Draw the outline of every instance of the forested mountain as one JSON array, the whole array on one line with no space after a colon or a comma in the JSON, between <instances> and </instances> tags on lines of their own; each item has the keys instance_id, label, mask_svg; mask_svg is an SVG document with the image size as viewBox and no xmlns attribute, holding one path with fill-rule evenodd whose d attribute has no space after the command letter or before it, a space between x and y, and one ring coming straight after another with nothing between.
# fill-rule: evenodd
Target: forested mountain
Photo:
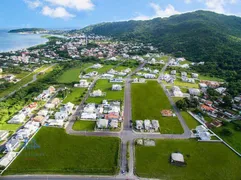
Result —
<instances>
[{"instance_id":1,"label":"forested mountain","mask_svg":"<svg viewBox=\"0 0 241 180\"><path fill-rule=\"evenodd\" d=\"M32 32L36 32L47 31L45 29L39 28L23 28L19 29L14 29L9 31L9 33L21 33Z\"/></svg>"},{"instance_id":2,"label":"forested mountain","mask_svg":"<svg viewBox=\"0 0 241 180\"><path fill-rule=\"evenodd\" d=\"M119 40L134 41L147 43L151 43L156 46L162 51L166 53L171 53L177 56L183 56L192 61L205 61L207 65L200 67L196 70L215 75L219 77L224 77L230 84L230 89L231 93L236 94L241 91L241 18L234 16L228 16L206 11L197 11L195 12L172 16L168 18L156 18L152 20L144 21L131 21L121 22L105 23L89 26L81 30L82 32L91 33L108 36L111 36Z\"/></svg>"}]
</instances>

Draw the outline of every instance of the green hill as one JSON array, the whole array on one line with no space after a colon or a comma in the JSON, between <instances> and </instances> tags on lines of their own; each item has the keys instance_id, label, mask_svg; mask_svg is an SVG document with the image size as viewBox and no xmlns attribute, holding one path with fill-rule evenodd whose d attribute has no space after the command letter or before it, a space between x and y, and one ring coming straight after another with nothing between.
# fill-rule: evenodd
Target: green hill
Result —
<instances>
[{"instance_id":1,"label":"green hill","mask_svg":"<svg viewBox=\"0 0 241 180\"><path fill-rule=\"evenodd\" d=\"M45 29L39 28L22 28L20 29L14 29L9 31L9 33L21 33L32 32L33 33L39 31L37 32L42 31L47 31Z\"/></svg>"},{"instance_id":2,"label":"green hill","mask_svg":"<svg viewBox=\"0 0 241 180\"><path fill-rule=\"evenodd\" d=\"M194 62L205 61L205 65L197 68L198 71L224 78L230 83L229 87L231 94L237 94L241 92L241 18L234 16L229 16L213 13L215 12L203 11L198 11L189 13L172 16L168 18L156 18L152 20L144 21L131 21L121 22L105 23L89 26L80 31L91 34L92 33L100 35L111 36L116 39L126 41L134 41L147 43L151 43L156 46L162 51L167 53L171 53L177 56L184 56L189 60Z\"/></svg>"}]
</instances>

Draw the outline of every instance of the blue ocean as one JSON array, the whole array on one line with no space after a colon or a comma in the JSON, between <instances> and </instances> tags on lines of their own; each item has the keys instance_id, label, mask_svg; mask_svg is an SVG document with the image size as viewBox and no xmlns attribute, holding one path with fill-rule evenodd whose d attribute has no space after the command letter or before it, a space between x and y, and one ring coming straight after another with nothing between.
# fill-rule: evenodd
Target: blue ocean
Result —
<instances>
[{"instance_id":1,"label":"blue ocean","mask_svg":"<svg viewBox=\"0 0 241 180\"><path fill-rule=\"evenodd\" d=\"M18 50L31 47L32 46L33 46L46 43L48 40L45 38L40 37L43 35L35 34L24 34L8 33L8 31L6 30L0 30L0 52L5 52L14 50Z\"/></svg>"}]
</instances>

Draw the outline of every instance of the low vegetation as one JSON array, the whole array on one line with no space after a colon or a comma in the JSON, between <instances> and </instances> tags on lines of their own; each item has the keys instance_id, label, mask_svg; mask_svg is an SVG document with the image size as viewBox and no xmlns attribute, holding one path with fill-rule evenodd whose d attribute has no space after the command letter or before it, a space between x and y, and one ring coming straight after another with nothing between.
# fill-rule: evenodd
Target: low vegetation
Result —
<instances>
[{"instance_id":1,"label":"low vegetation","mask_svg":"<svg viewBox=\"0 0 241 180\"><path fill-rule=\"evenodd\" d=\"M95 174L112 175L116 174L118 170L118 166L119 148L120 140L116 138L91 137L79 136L72 136L65 133L63 129L43 127L31 141L12 164L5 173L5 175L16 174Z\"/></svg>"},{"instance_id":2,"label":"low vegetation","mask_svg":"<svg viewBox=\"0 0 241 180\"><path fill-rule=\"evenodd\" d=\"M176 134L180 134L183 133L183 130L178 119L175 117L161 117L161 110L166 109L172 109L171 105L168 99L160 85L155 81L147 81L147 83L143 84L133 84L131 89L132 103L132 116L133 120L143 120L147 119L154 120L159 120L160 127L161 129L161 133L172 134L172 133Z\"/></svg>"},{"instance_id":3,"label":"low vegetation","mask_svg":"<svg viewBox=\"0 0 241 180\"><path fill-rule=\"evenodd\" d=\"M78 131L93 131L95 127L96 123L95 121L90 121L79 120L75 121L75 122L73 126L73 130Z\"/></svg>"},{"instance_id":4,"label":"low vegetation","mask_svg":"<svg viewBox=\"0 0 241 180\"><path fill-rule=\"evenodd\" d=\"M212 143L200 142L193 140L158 140L155 147L136 146L136 174L141 177L156 178L160 179L183 180L191 180L196 179L200 180L215 179L222 179L237 180L241 178L240 170L241 164L240 158L227 147L221 143ZM178 167L170 164L170 155L174 152L178 152L182 153L187 164L185 167Z\"/></svg>"}]
</instances>

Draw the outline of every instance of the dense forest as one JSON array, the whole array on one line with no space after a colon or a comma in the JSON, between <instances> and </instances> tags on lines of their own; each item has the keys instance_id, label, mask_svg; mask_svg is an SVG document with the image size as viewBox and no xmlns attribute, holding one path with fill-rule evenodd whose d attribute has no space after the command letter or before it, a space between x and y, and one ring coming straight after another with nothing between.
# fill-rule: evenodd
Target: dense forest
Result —
<instances>
[{"instance_id":1,"label":"dense forest","mask_svg":"<svg viewBox=\"0 0 241 180\"><path fill-rule=\"evenodd\" d=\"M43 31L47 31L45 29L39 28L23 28L19 29L14 29L9 31L9 33L17 33L30 32Z\"/></svg>"},{"instance_id":2,"label":"dense forest","mask_svg":"<svg viewBox=\"0 0 241 180\"><path fill-rule=\"evenodd\" d=\"M86 27L79 31L91 34L93 33L100 35L110 36L117 40L150 43L158 47L161 52L170 53L176 56L182 56L191 61L197 62L202 61L206 62L204 66L197 66L195 69L199 72L208 73L225 79L229 84L228 88L231 94L236 95L241 92L241 18L234 16L228 16L206 11L197 11L195 12L172 16L168 18L156 18L152 20L144 21L132 21L108 23L104 23Z\"/></svg>"}]
</instances>

